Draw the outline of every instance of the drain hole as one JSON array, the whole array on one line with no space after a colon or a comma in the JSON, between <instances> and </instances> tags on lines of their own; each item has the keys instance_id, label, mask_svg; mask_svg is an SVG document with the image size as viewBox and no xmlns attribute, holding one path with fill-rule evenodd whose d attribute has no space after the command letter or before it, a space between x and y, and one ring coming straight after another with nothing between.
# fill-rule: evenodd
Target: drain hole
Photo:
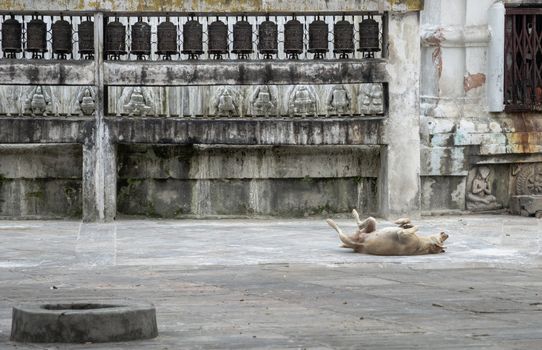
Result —
<instances>
[{"instance_id":1,"label":"drain hole","mask_svg":"<svg viewBox=\"0 0 542 350\"><path fill-rule=\"evenodd\" d=\"M46 304L41 306L42 309L51 310L88 310L97 309L112 308L121 307L122 305L99 304L83 303L77 303L73 304Z\"/></svg>"}]
</instances>

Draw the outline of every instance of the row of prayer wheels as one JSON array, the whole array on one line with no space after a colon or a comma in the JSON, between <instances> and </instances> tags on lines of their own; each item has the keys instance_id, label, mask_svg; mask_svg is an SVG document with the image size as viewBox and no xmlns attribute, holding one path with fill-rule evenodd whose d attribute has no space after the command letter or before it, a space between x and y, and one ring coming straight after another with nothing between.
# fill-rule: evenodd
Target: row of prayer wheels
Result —
<instances>
[{"instance_id":1,"label":"row of prayer wheels","mask_svg":"<svg viewBox=\"0 0 542 350\"><path fill-rule=\"evenodd\" d=\"M126 54L126 26L117 19L106 24L105 32L105 55L111 59L117 59ZM193 60L203 53L203 25L192 16L183 26L183 45L181 53L186 54ZM26 28L26 51L31 52L34 58L40 58L43 53L47 52L46 22L34 16ZM314 54L314 58L322 58L329 51L328 44L329 27L326 22L317 17L308 27L308 52ZM229 53L228 25L218 19L208 25L208 54L217 59ZM284 24L284 52L291 58L296 58L304 52L304 25L294 17ZM231 52L244 59L253 52L253 26L243 17L233 25L233 47ZM22 24L13 17L4 21L2 27L2 48L6 57L16 57L16 53L22 52ZM177 36L177 26L167 18L157 26L157 53L167 59L178 53ZM59 58L63 58L72 53L72 25L62 18L52 24L52 51ZM369 16L359 23L359 44L358 51L371 54L380 50L380 28L378 22ZM355 51L354 36L354 25L343 18L334 24L334 52L344 58ZM131 53L142 59L151 54L151 26L140 18L131 27ZM267 18L258 27L258 39L257 50L267 58L271 58L278 53L278 25ZM79 53L91 59L94 52L94 23L88 19L78 24Z\"/></svg>"},{"instance_id":2,"label":"row of prayer wheels","mask_svg":"<svg viewBox=\"0 0 542 350\"><path fill-rule=\"evenodd\" d=\"M32 53L32 58L41 58L44 53L48 51L47 44L47 27L46 22L34 15L31 20L26 24L26 44L25 51ZM52 52L60 59L65 59L67 55L72 54L73 48L73 38L72 25L62 17L52 24ZM12 16L2 23L2 49L6 57L15 58L17 53L22 52L22 24ZM94 23L88 19L78 24L79 48L79 54L91 57L94 53Z\"/></svg>"}]
</instances>

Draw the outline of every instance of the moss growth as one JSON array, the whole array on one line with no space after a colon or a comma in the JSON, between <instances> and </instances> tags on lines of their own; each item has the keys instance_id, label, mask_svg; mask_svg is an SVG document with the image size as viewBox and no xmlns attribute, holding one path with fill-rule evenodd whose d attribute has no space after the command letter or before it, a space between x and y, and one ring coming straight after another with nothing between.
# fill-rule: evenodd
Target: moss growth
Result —
<instances>
[{"instance_id":1,"label":"moss growth","mask_svg":"<svg viewBox=\"0 0 542 350\"><path fill-rule=\"evenodd\" d=\"M28 200L33 199L43 200L45 197L45 192L41 190L37 190L39 191L28 192L25 194L25 198Z\"/></svg>"}]
</instances>

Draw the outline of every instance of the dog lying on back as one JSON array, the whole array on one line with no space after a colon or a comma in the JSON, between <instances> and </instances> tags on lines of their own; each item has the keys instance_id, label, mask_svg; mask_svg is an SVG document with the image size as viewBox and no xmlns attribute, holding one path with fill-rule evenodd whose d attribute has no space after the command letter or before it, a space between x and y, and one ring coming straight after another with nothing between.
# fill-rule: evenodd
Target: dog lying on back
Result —
<instances>
[{"instance_id":1,"label":"dog lying on back","mask_svg":"<svg viewBox=\"0 0 542 350\"><path fill-rule=\"evenodd\" d=\"M438 235L423 237L417 234L417 227L412 225L410 219L406 218L399 219L394 222L399 227L390 227L376 230L376 220L371 217L361 221L355 208L352 212L357 224L358 229L353 235L346 235L333 220L329 219L326 220L329 225L336 230L342 243L342 247L354 249L355 252L376 255L417 255L443 253L445 250L443 244L448 237L446 233L442 232Z\"/></svg>"}]
</instances>

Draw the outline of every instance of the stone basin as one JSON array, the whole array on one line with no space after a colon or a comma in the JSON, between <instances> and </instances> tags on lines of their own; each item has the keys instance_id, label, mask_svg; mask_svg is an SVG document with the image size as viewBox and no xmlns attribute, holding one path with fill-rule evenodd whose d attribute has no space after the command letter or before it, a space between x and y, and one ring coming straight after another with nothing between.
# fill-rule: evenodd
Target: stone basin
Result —
<instances>
[{"instance_id":1,"label":"stone basin","mask_svg":"<svg viewBox=\"0 0 542 350\"><path fill-rule=\"evenodd\" d=\"M158 334L155 307L151 304L135 304L79 303L57 303L53 304L30 304L13 307L11 337L11 341L42 343L97 343L136 340L155 338Z\"/></svg>"}]
</instances>

